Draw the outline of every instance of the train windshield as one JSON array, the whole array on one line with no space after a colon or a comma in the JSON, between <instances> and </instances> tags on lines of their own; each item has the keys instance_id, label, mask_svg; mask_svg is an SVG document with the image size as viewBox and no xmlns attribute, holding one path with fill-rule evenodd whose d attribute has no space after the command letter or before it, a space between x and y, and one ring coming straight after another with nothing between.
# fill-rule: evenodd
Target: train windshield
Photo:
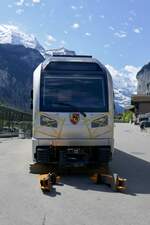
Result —
<instances>
[{"instance_id":1,"label":"train windshield","mask_svg":"<svg viewBox=\"0 0 150 225\"><path fill-rule=\"evenodd\" d=\"M40 110L50 112L72 112L76 111L83 112L108 112L108 95L106 78L103 73L97 71L94 75L87 70L87 73L82 71L67 71L69 70L64 71L62 70L58 71L51 70L53 71L46 71L42 74L41 79L41 83L40 106Z\"/></svg>"}]
</instances>

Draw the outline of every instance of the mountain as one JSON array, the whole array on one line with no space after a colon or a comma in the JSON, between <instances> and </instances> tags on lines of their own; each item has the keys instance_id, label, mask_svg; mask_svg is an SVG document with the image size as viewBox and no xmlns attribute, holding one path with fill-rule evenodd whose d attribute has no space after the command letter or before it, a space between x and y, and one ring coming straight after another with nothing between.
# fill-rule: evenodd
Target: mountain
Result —
<instances>
[{"instance_id":1,"label":"mountain","mask_svg":"<svg viewBox=\"0 0 150 225\"><path fill-rule=\"evenodd\" d=\"M122 112L127 105L128 107L131 103L131 96L136 93L137 86L137 82L136 80L133 84L129 76L130 75L126 76L125 77L125 73L124 76L122 76L119 80L117 79L119 78L113 79L114 89L115 99L116 111L118 112Z\"/></svg>"},{"instance_id":2,"label":"mountain","mask_svg":"<svg viewBox=\"0 0 150 225\"><path fill-rule=\"evenodd\" d=\"M121 112L123 111L125 107L129 106L131 103L131 96L137 92L137 81L136 76L140 68L132 66L126 65L123 69L119 70L118 70L113 67L109 65L106 65L107 68L111 74L113 79L114 92L115 96L115 100L116 110L117 112Z\"/></svg>"},{"instance_id":3,"label":"mountain","mask_svg":"<svg viewBox=\"0 0 150 225\"><path fill-rule=\"evenodd\" d=\"M23 110L29 111L30 107L30 94L32 87L32 75L34 70L44 59L42 55L40 54L38 50L30 48L26 48L26 47L20 45L4 44L0 44L0 102L5 104L19 108Z\"/></svg>"},{"instance_id":4,"label":"mountain","mask_svg":"<svg viewBox=\"0 0 150 225\"><path fill-rule=\"evenodd\" d=\"M20 45L4 44L0 44L0 101L9 104L7 105L15 106L20 109L29 110L30 102L30 91L32 87L32 75L34 70L40 62L41 63L45 58L40 54L38 50L30 48L25 47ZM130 97L136 90L136 82L130 78L129 74L123 76L119 73L113 78L115 98L116 110L118 112L122 112L124 107L125 106L130 104Z\"/></svg>"},{"instance_id":5,"label":"mountain","mask_svg":"<svg viewBox=\"0 0 150 225\"><path fill-rule=\"evenodd\" d=\"M46 52L42 46L34 36L23 32L17 27L12 25L8 25L2 24L0 27L0 102L7 102L8 104L21 107L23 109L28 109L29 105L29 99L28 101L29 93L29 89L31 89L32 83L32 72L40 62L44 60L44 57L47 57L57 50L57 49L50 50ZM135 93L137 88L137 84L136 75L139 69L132 66L126 66L121 70L117 70L109 65L105 65L110 72L113 78L115 98L116 110L119 111L123 111L124 107L130 104L130 99L131 95ZM61 48L58 52L63 52L65 48ZM14 97L16 93L17 97Z\"/></svg>"},{"instance_id":6,"label":"mountain","mask_svg":"<svg viewBox=\"0 0 150 225\"><path fill-rule=\"evenodd\" d=\"M37 40L34 35L27 34L21 31L20 31L18 27L11 25L7 25L3 24L1 25L0 26L0 44L7 44L18 45L22 45L27 48L32 48L38 50L39 52L44 54L45 50L44 49Z\"/></svg>"}]
</instances>

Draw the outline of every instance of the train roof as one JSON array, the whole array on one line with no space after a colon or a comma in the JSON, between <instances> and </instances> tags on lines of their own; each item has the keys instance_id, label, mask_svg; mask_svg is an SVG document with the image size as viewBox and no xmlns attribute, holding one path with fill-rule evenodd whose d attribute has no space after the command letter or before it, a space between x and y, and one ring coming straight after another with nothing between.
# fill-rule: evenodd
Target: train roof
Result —
<instances>
[{"instance_id":1,"label":"train roof","mask_svg":"<svg viewBox=\"0 0 150 225\"><path fill-rule=\"evenodd\" d=\"M57 70L64 70L61 65L64 61L65 62L68 64L67 68L73 70L77 70L74 68L69 67L69 63L73 62L78 63L84 63L84 65L87 64L86 72L87 70L91 70L89 72L94 70L95 71L99 71L108 73L108 71L106 67L98 60L94 58L90 55L85 55L79 54L79 55L74 51L63 48L59 48L61 49L51 49L47 51L47 56L45 60L42 64L42 70L52 70L52 67L56 69L56 65L58 62L59 66L58 65ZM81 70L83 70L82 67Z\"/></svg>"}]
</instances>

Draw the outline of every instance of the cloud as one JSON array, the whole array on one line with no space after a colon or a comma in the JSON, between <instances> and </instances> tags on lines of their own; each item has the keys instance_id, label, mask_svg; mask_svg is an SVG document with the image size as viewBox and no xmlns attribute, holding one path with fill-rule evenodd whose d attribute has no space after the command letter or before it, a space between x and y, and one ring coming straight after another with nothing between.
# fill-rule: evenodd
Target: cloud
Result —
<instances>
[{"instance_id":1,"label":"cloud","mask_svg":"<svg viewBox=\"0 0 150 225\"><path fill-rule=\"evenodd\" d=\"M20 15L25 11L22 9L18 9L17 11L16 9L16 14Z\"/></svg>"},{"instance_id":2,"label":"cloud","mask_svg":"<svg viewBox=\"0 0 150 225\"><path fill-rule=\"evenodd\" d=\"M127 37L127 33L124 31L120 31L116 32L113 34L119 38L123 38Z\"/></svg>"},{"instance_id":3,"label":"cloud","mask_svg":"<svg viewBox=\"0 0 150 225\"><path fill-rule=\"evenodd\" d=\"M137 81L136 76L138 72L141 68L140 67L136 67L132 65L125 65L124 68L124 73L126 73L127 71L128 76L130 79L131 84L134 86L135 83L137 86Z\"/></svg>"},{"instance_id":4,"label":"cloud","mask_svg":"<svg viewBox=\"0 0 150 225\"><path fill-rule=\"evenodd\" d=\"M103 15L99 15L100 18L103 19L106 17Z\"/></svg>"},{"instance_id":5,"label":"cloud","mask_svg":"<svg viewBox=\"0 0 150 225\"><path fill-rule=\"evenodd\" d=\"M67 36L68 32L69 31L64 30L64 34L66 34Z\"/></svg>"},{"instance_id":6,"label":"cloud","mask_svg":"<svg viewBox=\"0 0 150 225\"><path fill-rule=\"evenodd\" d=\"M91 33L87 32L84 34L87 36L91 36Z\"/></svg>"},{"instance_id":7,"label":"cloud","mask_svg":"<svg viewBox=\"0 0 150 225\"><path fill-rule=\"evenodd\" d=\"M70 7L74 10L77 10L77 7L73 5Z\"/></svg>"},{"instance_id":8,"label":"cloud","mask_svg":"<svg viewBox=\"0 0 150 225\"><path fill-rule=\"evenodd\" d=\"M108 69L114 79L118 74L119 73L113 66L106 64L108 65L105 65L107 69Z\"/></svg>"},{"instance_id":9,"label":"cloud","mask_svg":"<svg viewBox=\"0 0 150 225\"><path fill-rule=\"evenodd\" d=\"M112 76L114 89L115 94L115 98L119 104L123 106L131 104L130 101L131 101L130 96L134 94L136 94L137 88L137 82L136 75L137 73L140 69L140 67L136 67L132 65L126 65L122 68L118 70L111 65L108 65L107 63L106 68L108 69Z\"/></svg>"},{"instance_id":10,"label":"cloud","mask_svg":"<svg viewBox=\"0 0 150 225\"><path fill-rule=\"evenodd\" d=\"M128 72L128 73L134 75L135 77L137 73L140 69L140 67L136 67L132 65L126 65L120 70L115 69L114 67L108 64L106 66L107 68L110 72L113 77L120 76L118 75L123 75L123 73Z\"/></svg>"},{"instance_id":11,"label":"cloud","mask_svg":"<svg viewBox=\"0 0 150 225\"><path fill-rule=\"evenodd\" d=\"M104 48L109 48L110 46L110 44L106 44L105 43Z\"/></svg>"},{"instance_id":12,"label":"cloud","mask_svg":"<svg viewBox=\"0 0 150 225\"><path fill-rule=\"evenodd\" d=\"M22 6L24 4L24 0L20 0L14 4L18 5L16 6Z\"/></svg>"},{"instance_id":13,"label":"cloud","mask_svg":"<svg viewBox=\"0 0 150 225\"><path fill-rule=\"evenodd\" d=\"M51 35L47 35L47 39L45 43L47 45L52 45L55 41L56 43L56 39Z\"/></svg>"},{"instance_id":14,"label":"cloud","mask_svg":"<svg viewBox=\"0 0 150 225\"><path fill-rule=\"evenodd\" d=\"M83 6L81 5L78 7L74 5L73 6L72 4L71 9L75 10L79 9L82 10L83 8Z\"/></svg>"},{"instance_id":15,"label":"cloud","mask_svg":"<svg viewBox=\"0 0 150 225\"><path fill-rule=\"evenodd\" d=\"M60 41L60 45L62 48L65 44L66 46L66 41L62 40Z\"/></svg>"},{"instance_id":16,"label":"cloud","mask_svg":"<svg viewBox=\"0 0 150 225\"><path fill-rule=\"evenodd\" d=\"M1 24L0 27L0 29L4 31L5 32L11 30L9 31L14 31L15 32L19 31L19 27L15 26L16 25L6 24Z\"/></svg>"},{"instance_id":17,"label":"cloud","mask_svg":"<svg viewBox=\"0 0 150 225\"><path fill-rule=\"evenodd\" d=\"M113 31L115 30L114 27L110 26L109 25L109 29Z\"/></svg>"},{"instance_id":18,"label":"cloud","mask_svg":"<svg viewBox=\"0 0 150 225\"><path fill-rule=\"evenodd\" d=\"M142 29L143 28L134 28L133 31L138 34L141 33Z\"/></svg>"},{"instance_id":19,"label":"cloud","mask_svg":"<svg viewBox=\"0 0 150 225\"><path fill-rule=\"evenodd\" d=\"M33 3L40 3L42 1L40 0L32 0Z\"/></svg>"},{"instance_id":20,"label":"cloud","mask_svg":"<svg viewBox=\"0 0 150 225\"><path fill-rule=\"evenodd\" d=\"M122 68L119 70L116 69L112 66L107 64L106 67L108 69L111 74L114 81L115 86L117 86L119 88L128 88L132 87L135 91L137 84L136 75L137 73L140 69L140 67L136 67L132 65L126 65Z\"/></svg>"},{"instance_id":21,"label":"cloud","mask_svg":"<svg viewBox=\"0 0 150 225\"><path fill-rule=\"evenodd\" d=\"M8 4L8 8L11 8L14 7L10 4Z\"/></svg>"},{"instance_id":22,"label":"cloud","mask_svg":"<svg viewBox=\"0 0 150 225\"><path fill-rule=\"evenodd\" d=\"M127 26L130 25L126 22L123 22L122 24L123 26Z\"/></svg>"},{"instance_id":23,"label":"cloud","mask_svg":"<svg viewBox=\"0 0 150 225\"><path fill-rule=\"evenodd\" d=\"M23 4L27 7L29 7L31 5L28 3Z\"/></svg>"},{"instance_id":24,"label":"cloud","mask_svg":"<svg viewBox=\"0 0 150 225\"><path fill-rule=\"evenodd\" d=\"M73 29L78 29L80 26L80 24L78 23L74 23L72 26Z\"/></svg>"},{"instance_id":25,"label":"cloud","mask_svg":"<svg viewBox=\"0 0 150 225\"><path fill-rule=\"evenodd\" d=\"M82 9L84 8L81 4L79 8Z\"/></svg>"},{"instance_id":26,"label":"cloud","mask_svg":"<svg viewBox=\"0 0 150 225\"><path fill-rule=\"evenodd\" d=\"M37 3L40 3L42 1L40 0L31 0L32 4L28 3L30 2L25 2L25 0L17 0L19 1L15 2L15 5L20 6L24 5L28 7L29 6L31 5L32 6Z\"/></svg>"},{"instance_id":27,"label":"cloud","mask_svg":"<svg viewBox=\"0 0 150 225\"><path fill-rule=\"evenodd\" d=\"M128 17L128 20L132 22L134 21L133 17L129 16L131 17Z\"/></svg>"},{"instance_id":28,"label":"cloud","mask_svg":"<svg viewBox=\"0 0 150 225\"><path fill-rule=\"evenodd\" d=\"M125 71L126 71L133 74L135 76L138 72L140 69L140 67L136 67L131 65L127 65L124 67Z\"/></svg>"}]
</instances>

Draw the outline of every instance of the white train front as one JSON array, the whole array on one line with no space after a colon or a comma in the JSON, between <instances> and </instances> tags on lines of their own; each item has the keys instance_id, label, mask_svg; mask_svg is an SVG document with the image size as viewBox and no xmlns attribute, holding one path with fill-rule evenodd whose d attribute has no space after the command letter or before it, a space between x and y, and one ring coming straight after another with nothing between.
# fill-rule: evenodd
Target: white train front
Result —
<instances>
[{"instance_id":1,"label":"white train front","mask_svg":"<svg viewBox=\"0 0 150 225\"><path fill-rule=\"evenodd\" d=\"M67 55L53 55L37 67L34 73L33 82L33 136L32 140L33 158L33 162L44 163L55 163L59 166L65 167L68 166L97 166L101 163L107 163L111 160L113 151L113 123L114 111L112 78L107 69L97 60L89 56Z\"/></svg>"}]
</instances>

